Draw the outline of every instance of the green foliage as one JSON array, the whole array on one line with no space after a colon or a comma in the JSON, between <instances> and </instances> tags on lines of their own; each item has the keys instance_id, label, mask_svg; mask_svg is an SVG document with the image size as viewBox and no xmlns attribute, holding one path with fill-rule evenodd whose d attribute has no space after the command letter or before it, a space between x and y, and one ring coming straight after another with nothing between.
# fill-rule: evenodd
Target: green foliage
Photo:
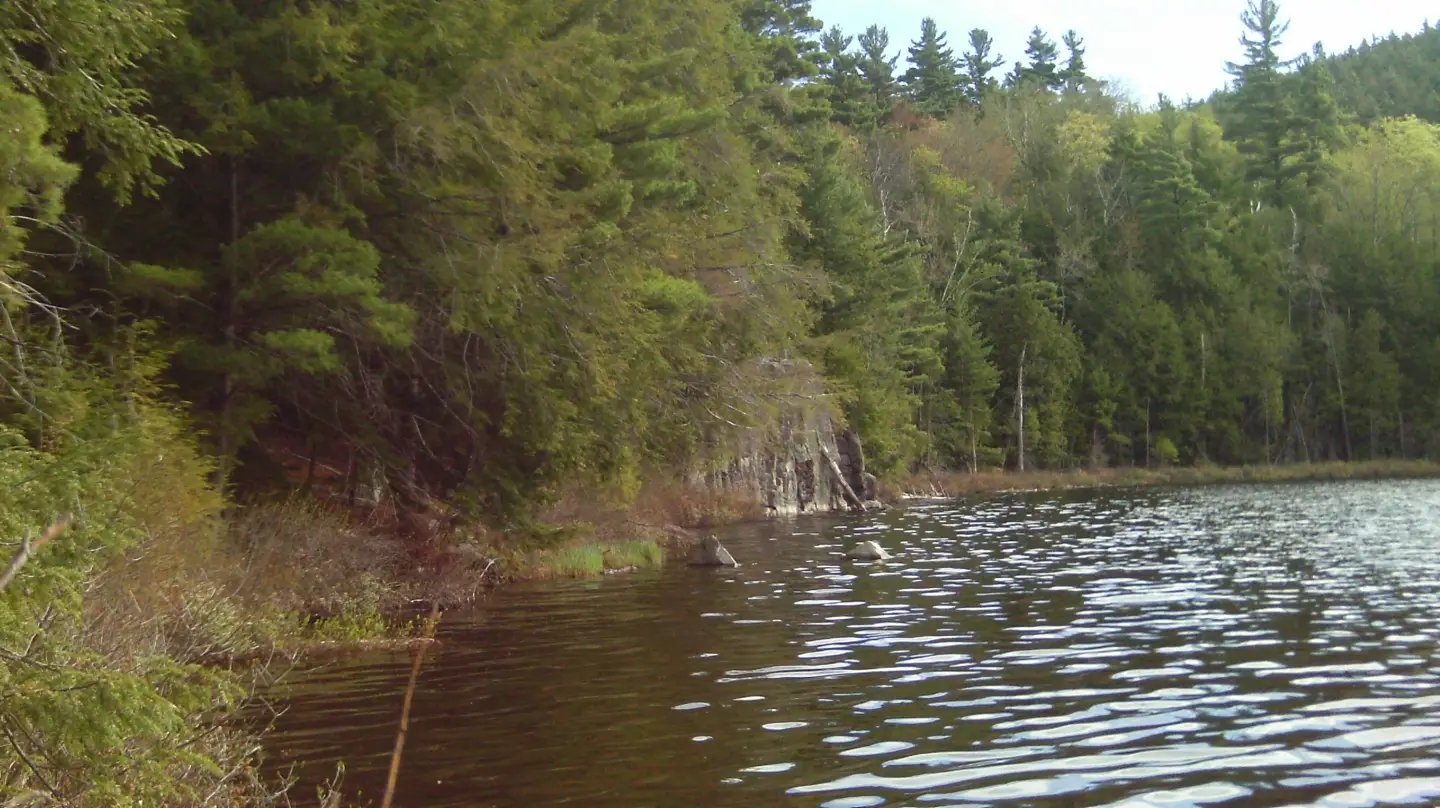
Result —
<instances>
[{"instance_id":1,"label":"green foliage","mask_svg":"<svg viewBox=\"0 0 1440 808\"><path fill-rule=\"evenodd\" d=\"M1294 181L1302 169L1297 163L1306 146L1297 136L1296 100L1286 91L1282 71L1290 64L1278 55L1289 22L1280 20L1280 9L1275 0L1249 0L1242 19L1247 31L1241 42L1245 49L1247 62L1227 66L1236 83L1235 96L1231 104L1231 117L1226 133L1247 159L1247 178L1258 201L1275 207L1290 204Z\"/></svg>"},{"instance_id":2,"label":"green foliage","mask_svg":"<svg viewBox=\"0 0 1440 808\"><path fill-rule=\"evenodd\" d=\"M895 71L899 56L889 54L889 35L885 28L871 24L857 39L861 52L857 67L867 86L869 93L869 99L876 109L887 114L893 106L897 96L898 88Z\"/></svg>"},{"instance_id":3,"label":"green foliage","mask_svg":"<svg viewBox=\"0 0 1440 808\"><path fill-rule=\"evenodd\" d=\"M6 138L0 140L0 175L5 178L0 187L0 214L4 223L0 228L0 282L4 282L12 261L24 246L27 234L35 228L54 224L62 209L63 194L77 173L74 167L63 161L46 139L49 126L43 106L32 96L18 92L10 85L0 82L0 118L7 122ZM0 291L0 305L15 304L14 293L8 286Z\"/></svg>"},{"instance_id":4,"label":"green foliage","mask_svg":"<svg viewBox=\"0 0 1440 808\"><path fill-rule=\"evenodd\" d=\"M802 199L807 228L794 239L793 254L814 263L833 282L829 294L821 302L816 344L827 376L838 389L840 402L849 423L863 434L876 468L887 471L916 458L922 445L915 425L919 402L916 389L941 369L936 344L941 327L921 274L920 262L906 249L885 239L878 211L872 205L863 179L858 175L854 143L821 129L810 133L807 185Z\"/></svg>"},{"instance_id":5,"label":"green foliage","mask_svg":"<svg viewBox=\"0 0 1440 808\"><path fill-rule=\"evenodd\" d=\"M1058 49L1056 45L1040 27L1036 26L1029 35L1025 53L1029 60L1027 64L1017 63L1011 80L1016 85L1029 83L1050 90L1059 89L1064 83L1066 77L1058 66ZM1079 68L1083 74L1083 60L1080 53L1072 52L1072 59L1080 60Z\"/></svg>"},{"instance_id":6,"label":"green foliage","mask_svg":"<svg viewBox=\"0 0 1440 808\"><path fill-rule=\"evenodd\" d=\"M1063 36L1062 41L1067 50L1067 57L1065 65L1058 73L1058 77L1063 84L1064 88L1070 91L1075 91L1081 89L1091 80L1087 72L1087 66L1084 59L1086 50L1083 40L1076 31L1072 29Z\"/></svg>"},{"instance_id":7,"label":"green foliage","mask_svg":"<svg viewBox=\"0 0 1440 808\"><path fill-rule=\"evenodd\" d=\"M0 9L0 104L14 104L9 95L17 92L42 105L54 138L79 133L88 156L99 161L99 179L124 200L137 187L150 190L158 179L155 161L176 165L184 155L195 153L194 145L179 139L151 116L139 112L149 98L146 89L138 84L133 68L162 41L181 18L182 10L168 0L79 0L62 3L51 0L13 0ZM23 111L25 118L34 118L35 109Z\"/></svg>"},{"instance_id":8,"label":"green foliage","mask_svg":"<svg viewBox=\"0 0 1440 808\"><path fill-rule=\"evenodd\" d=\"M1005 60L998 54L993 53L994 41L990 34L983 29L976 28L969 32L969 50L962 56L968 100L978 108L982 107L987 98L999 88L999 81L993 74L1004 66Z\"/></svg>"},{"instance_id":9,"label":"green foliage","mask_svg":"<svg viewBox=\"0 0 1440 808\"><path fill-rule=\"evenodd\" d=\"M909 49L909 59L912 65L902 78L909 102L917 111L937 117L944 117L956 107L964 97L964 80L960 71L960 63L946 41L946 34L940 31L934 19L926 17L922 22L920 38L912 43Z\"/></svg>"},{"instance_id":10,"label":"green foliage","mask_svg":"<svg viewBox=\"0 0 1440 808\"><path fill-rule=\"evenodd\" d=\"M198 799L224 775L220 761L209 756L204 716L232 708L242 692L233 678L145 648L107 649L87 633L91 581L107 562L139 543L161 524L151 509L164 501L170 519L193 521L214 517L219 503L204 485L207 464L199 458L178 415L152 403L143 367L123 376L94 373L67 362L64 374L48 376L44 441L38 446L16 427L0 424L0 489L7 492L0 507L0 536L35 536L67 511L78 516L74 526L37 551L0 596L0 697L4 742L0 747L0 796L35 790L68 804L87 806L139 805ZM10 366L4 378L15 389L24 385Z\"/></svg>"}]
</instances>

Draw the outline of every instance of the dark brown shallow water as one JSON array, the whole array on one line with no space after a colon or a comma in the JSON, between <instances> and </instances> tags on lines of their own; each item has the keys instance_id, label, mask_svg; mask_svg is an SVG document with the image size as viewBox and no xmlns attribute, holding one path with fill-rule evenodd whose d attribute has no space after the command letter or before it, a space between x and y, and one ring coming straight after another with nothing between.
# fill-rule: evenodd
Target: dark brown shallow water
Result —
<instances>
[{"instance_id":1,"label":"dark brown shallow water","mask_svg":"<svg viewBox=\"0 0 1440 808\"><path fill-rule=\"evenodd\" d=\"M446 615L420 679L397 797L398 806L825 806L1359 806L1440 804L1440 668L1433 656L1440 631L1440 482L1394 482L1210 488L1125 494L1019 495L966 504L924 505L863 520L806 520L741 528L719 534L744 567L722 572L675 567L635 576L505 589L478 612ZM343 759L347 793L379 802L410 661L400 656L351 661L298 677L279 697L288 708L270 742L276 766L297 766L304 798ZM847 563L842 549L868 537L898 554L887 564Z\"/></svg>"}]
</instances>

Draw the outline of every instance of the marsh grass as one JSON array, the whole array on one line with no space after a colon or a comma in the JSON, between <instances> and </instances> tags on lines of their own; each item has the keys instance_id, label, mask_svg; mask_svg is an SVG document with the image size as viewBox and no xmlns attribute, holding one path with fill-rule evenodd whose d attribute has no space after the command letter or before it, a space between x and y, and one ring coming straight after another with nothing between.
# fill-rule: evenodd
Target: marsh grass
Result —
<instances>
[{"instance_id":1,"label":"marsh grass","mask_svg":"<svg viewBox=\"0 0 1440 808\"><path fill-rule=\"evenodd\" d=\"M648 539L635 539L601 543L582 539L577 543L548 548L501 552L499 562L502 569L501 578L512 580L534 580L595 577L610 571L652 568L664 565L666 552L656 541Z\"/></svg>"}]
</instances>

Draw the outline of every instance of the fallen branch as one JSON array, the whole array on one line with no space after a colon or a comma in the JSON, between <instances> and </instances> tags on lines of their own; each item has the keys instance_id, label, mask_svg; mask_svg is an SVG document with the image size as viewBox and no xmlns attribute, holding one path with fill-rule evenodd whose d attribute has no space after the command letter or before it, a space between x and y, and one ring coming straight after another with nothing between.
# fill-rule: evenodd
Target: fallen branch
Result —
<instances>
[{"instance_id":1,"label":"fallen branch","mask_svg":"<svg viewBox=\"0 0 1440 808\"><path fill-rule=\"evenodd\" d=\"M381 804L382 808L390 808L396 788L401 758L408 728L410 712L418 678L427 644L417 647L408 685L403 700L400 725L391 759L386 788ZM431 611L424 634L424 640L432 640L435 629L440 617L439 605L437 601L432 603Z\"/></svg>"},{"instance_id":2,"label":"fallen branch","mask_svg":"<svg viewBox=\"0 0 1440 808\"><path fill-rule=\"evenodd\" d=\"M853 509L861 513L867 513L868 509L863 501L854 491L846 479L837 462L829 452L826 447L822 445L820 450L823 457L827 462L840 486L843 494Z\"/></svg>"},{"instance_id":3,"label":"fallen branch","mask_svg":"<svg viewBox=\"0 0 1440 808\"><path fill-rule=\"evenodd\" d=\"M71 519L68 517L57 522L47 529L39 539L32 542L28 531L21 541L21 548L0 576L0 591L4 590L12 581L21 568L29 561L33 554L46 544L60 536L71 525Z\"/></svg>"}]
</instances>

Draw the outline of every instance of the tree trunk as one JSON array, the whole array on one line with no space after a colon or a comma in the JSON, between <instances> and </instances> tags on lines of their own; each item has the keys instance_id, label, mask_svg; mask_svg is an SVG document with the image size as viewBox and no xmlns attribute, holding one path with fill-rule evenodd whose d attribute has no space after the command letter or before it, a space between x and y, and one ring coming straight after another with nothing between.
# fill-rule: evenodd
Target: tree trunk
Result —
<instances>
[{"instance_id":1,"label":"tree trunk","mask_svg":"<svg viewBox=\"0 0 1440 808\"><path fill-rule=\"evenodd\" d=\"M234 371L228 368L235 360L233 352L237 345L238 291L239 284L237 270L233 262L229 262L226 270L223 309L222 337L228 356L227 367L222 376L220 427L218 439L219 459L218 471L219 483L222 488L227 485L233 469L233 456L237 449L234 439L234 430L232 425L235 384ZM230 206L230 245L236 245L240 237L238 162L234 154L229 156Z\"/></svg>"},{"instance_id":2,"label":"tree trunk","mask_svg":"<svg viewBox=\"0 0 1440 808\"><path fill-rule=\"evenodd\" d=\"M1145 420L1145 456L1146 460L1145 465L1147 469L1151 467L1152 450L1151 445L1150 411L1151 407L1150 399L1147 395L1146 403Z\"/></svg>"},{"instance_id":3,"label":"tree trunk","mask_svg":"<svg viewBox=\"0 0 1440 808\"><path fill-rule=\"evenodd\" d=\"M1398 427L1398 436L1400 452L1400 460L1408 460L1408 449L1404 418L1403 409L1397 407Z\"/></svg>"},{"instance_id":4,"label":"tree trunk","mask_svg":"<svg viewBox=\"0 0 1440 808\"><path fill-rule=\"evenodd\" d=\"M867 511L865 503L856 493L847 480L838 462L825 447L820 447L822 456L827 462L841 488L843 496L855 511L862 513Z\"/></svg>"},{"instance_id":5,"label":"tree trunk","mask_svg":"<svg viewBox=\"0 0 1440 808\"><path fill-rule=\"evenodd\" d=\"M1328 346L1330 350L1339 400L1345 451L1345 459L1350 462L1354 459L1343 378L1341 365L1333 336L1328 326L1326 330Z\"/></svg>"},{"instance_id":6,"label":"tree trunk","mask_svg":"<svg viewBox=\"0 0 1440 808\"><path fill-rule=\"evenodd\" d=\"M1025 472L1026 447L1025 420L1026 413L1024 387L1024 374L1026 357L1029 345L1022 345L1022 352L1020 357L1017 378L1018 426L1018 471Z\"/></svg>"}]
</instances>

